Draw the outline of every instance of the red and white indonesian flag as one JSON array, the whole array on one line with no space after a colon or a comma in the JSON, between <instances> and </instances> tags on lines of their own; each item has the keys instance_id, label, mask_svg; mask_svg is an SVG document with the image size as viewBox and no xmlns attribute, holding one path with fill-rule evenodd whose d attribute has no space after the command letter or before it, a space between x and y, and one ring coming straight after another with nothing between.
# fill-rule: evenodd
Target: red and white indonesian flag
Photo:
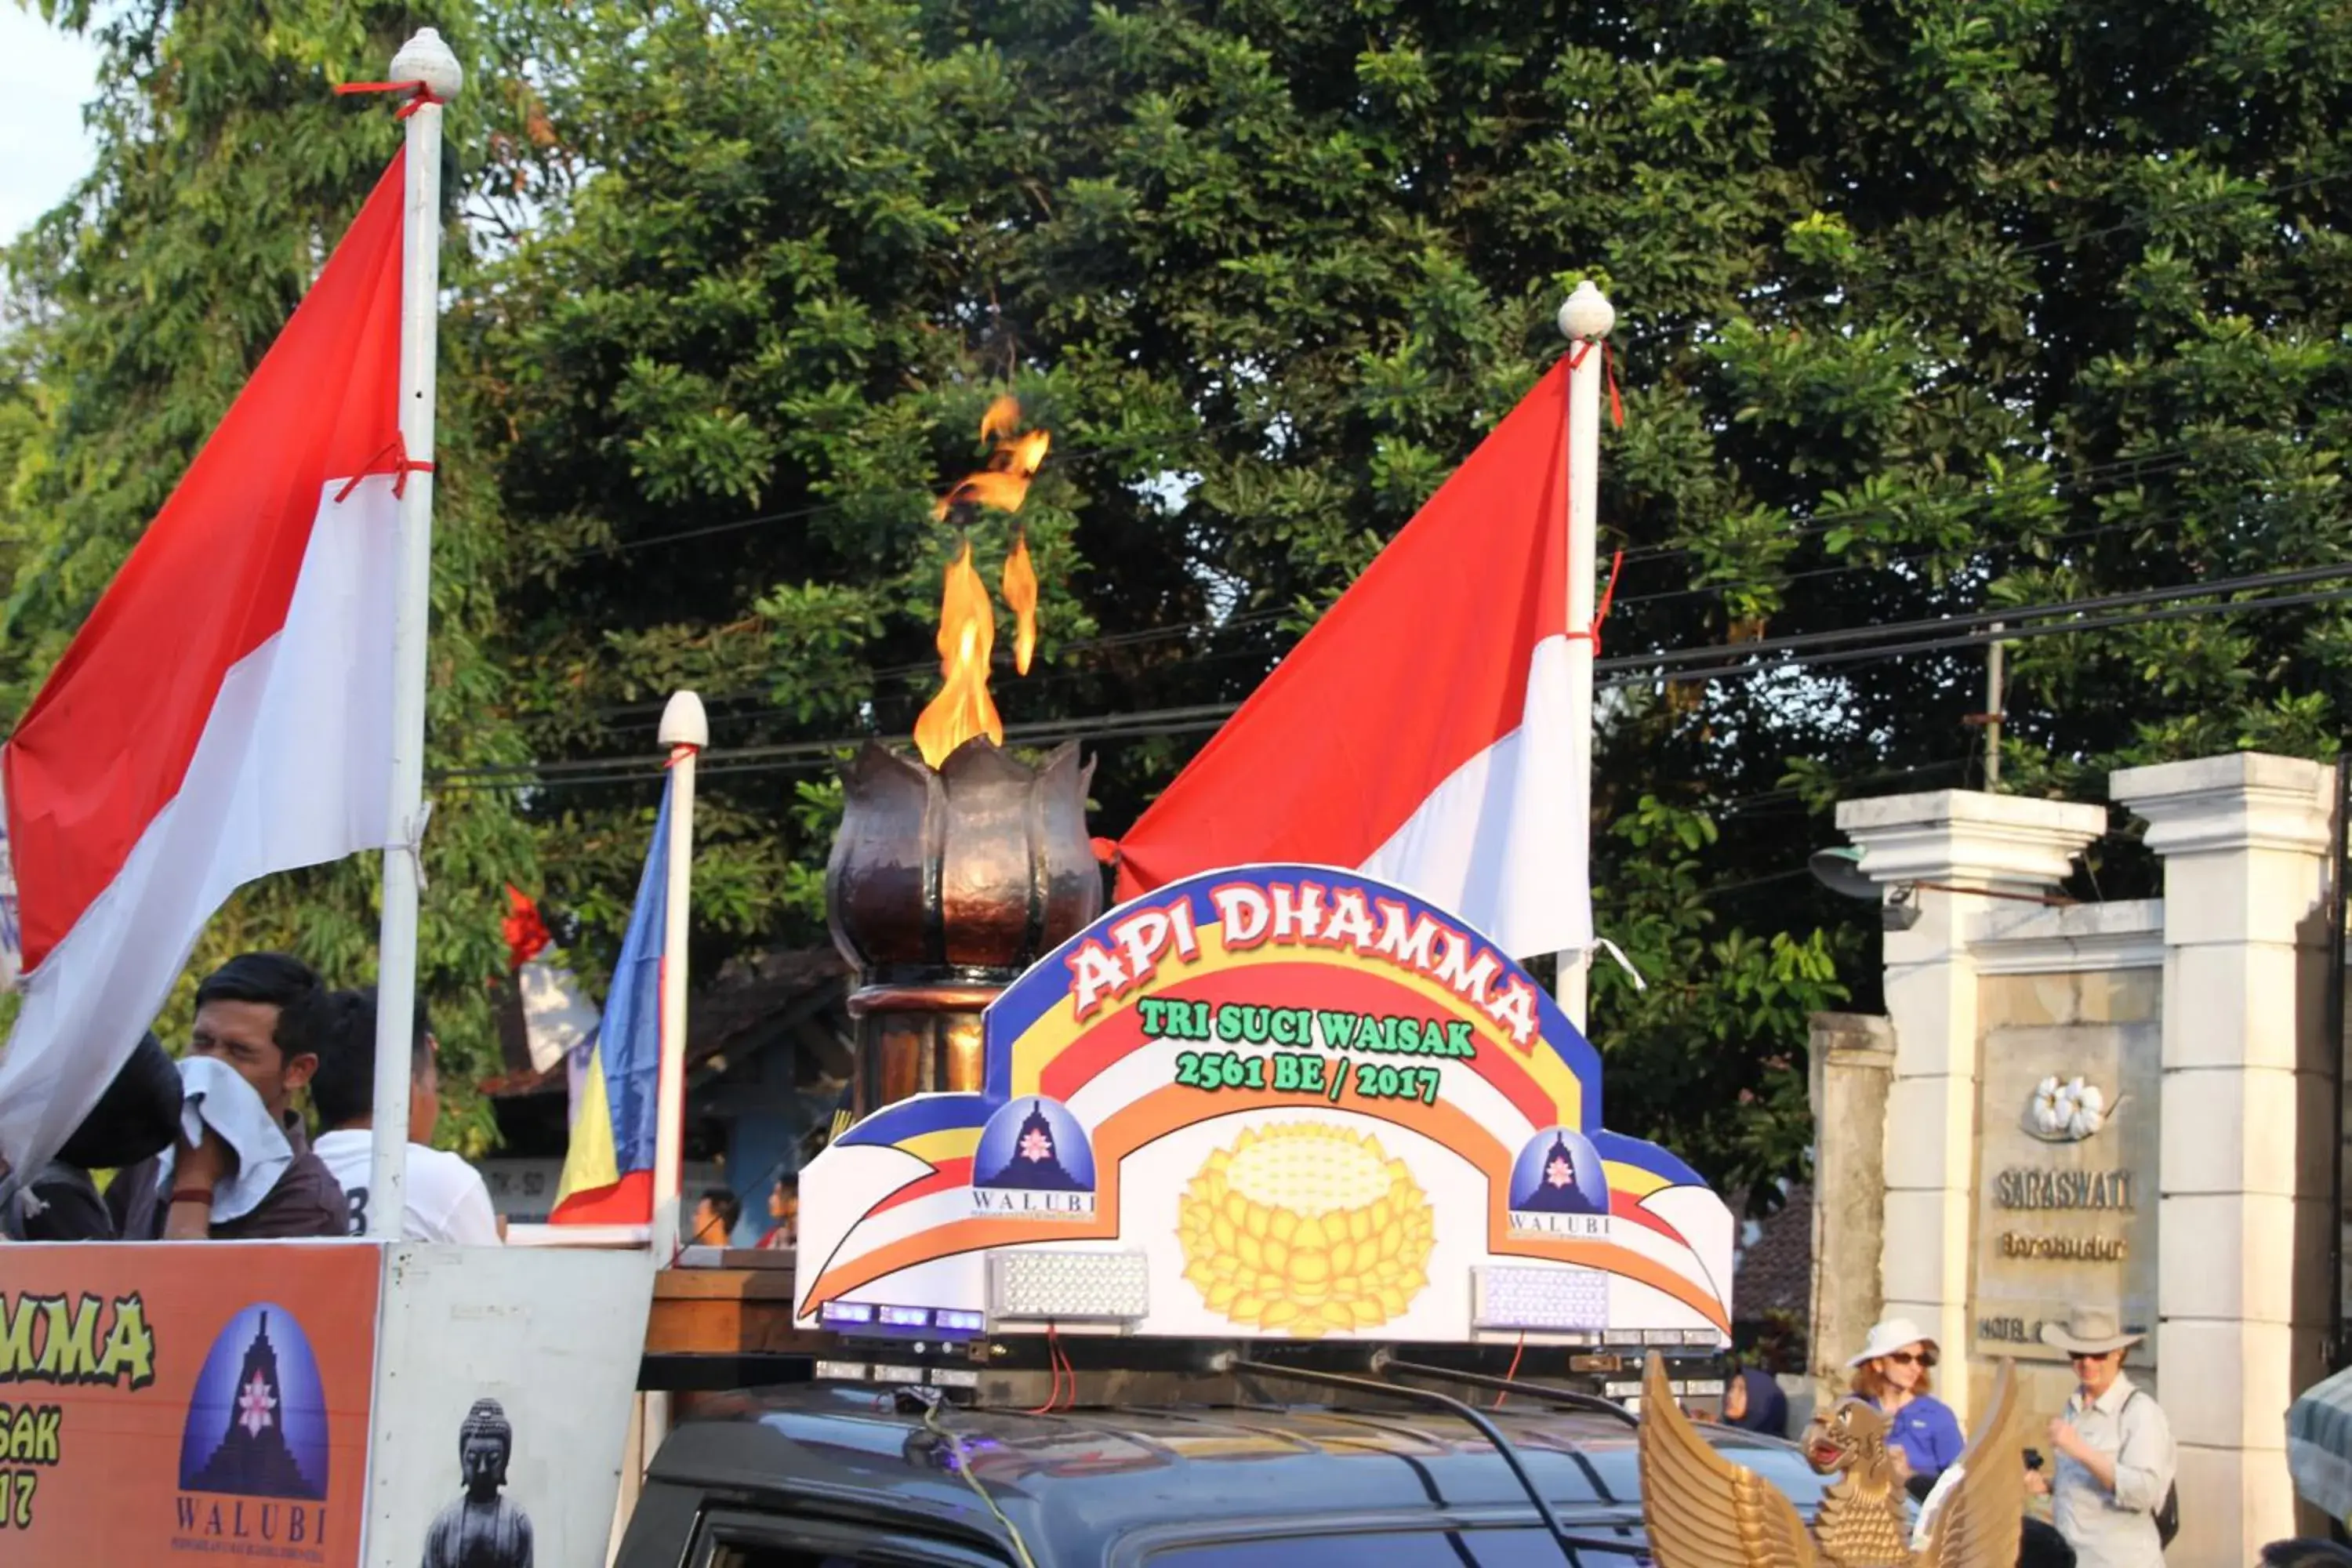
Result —
<instances>
[{"instance_id":1,"label":"red and white indonesian flag","mask_svg":"<svg viewBox=\"0 0 2352 1568\"><path fill-rule=\"evenodd\" d=\"M1571 767L1569 727L1565 438L1567 371L1563 362L1539 381L1120 840L1119 896L1124 899L1216 866L1301 861L1347 867L1410 889L1480 929L1513 957L1589 946L1591 928L1584 817L1588 793Z\"/></svg>"},{"instance_id":2,"label":"red and white indonesian flag","mask_svg":"<svg viewBox=\"0 0 2352 1568\"><path fill-rule=\"evenodd\" d=\"M386 844L391 764L396 488L405 471L397 428L404 181L396 158L291 320L133 551L0 753L25 967L23 1008L0 1066L0 1155L23 1172L46 1161L94 1103L166 999L205 921L241 883Z\"/></svg>"}]
</instances>

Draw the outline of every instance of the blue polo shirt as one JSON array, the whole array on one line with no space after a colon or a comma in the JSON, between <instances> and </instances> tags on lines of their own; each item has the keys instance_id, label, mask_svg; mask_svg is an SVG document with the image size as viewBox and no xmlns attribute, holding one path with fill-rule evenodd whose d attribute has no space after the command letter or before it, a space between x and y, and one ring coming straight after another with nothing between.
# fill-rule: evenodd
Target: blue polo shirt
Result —
<instances>
[{"instance_id":1,"label":"blue polo shirt","mask_svg":"<svg viewBox=\"0 0 2352 1568\"><path fill-rule=\"evenodd\" d=\"M1913 1474L1933 1478L1959 1458L1966 1440L1954 1413L1933 1395L1916 1395L1891 1418L1888 1444L1902 1450ZM1868 1401L1876 1409L1877 1400Z\"/></svg>"}]
</instances>

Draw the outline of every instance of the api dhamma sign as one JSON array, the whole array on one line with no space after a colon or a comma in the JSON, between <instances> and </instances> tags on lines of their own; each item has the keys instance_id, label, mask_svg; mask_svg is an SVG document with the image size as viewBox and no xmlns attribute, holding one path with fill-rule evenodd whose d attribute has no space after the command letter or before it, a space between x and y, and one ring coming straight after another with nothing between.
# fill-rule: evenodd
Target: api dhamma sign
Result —
<instances>
[{"instance_id":1,"label":"api dhamma sign","mask_svg":"<svg viewBox=\"0 0 2352 1568\"><path fill-rule=\"evenodd\" d=\"M1710 1345L1727 1333L1733 1224L1725 1205L1672 1153L1603 1129L1600 1058L1539 986L1475 930L1405 891L1349 872L1306 866L1259 866L1200 875L1110 911L1030 971L986 1012L984 1092L921 1096L884 1108L842 1134L803 1173L798 1315L809 1326L1008 1331L1088 1324L1150 1335L1458 1342L1484 1337L1578 1342L1649 1332Z\"/></svg>"}]
</instances>

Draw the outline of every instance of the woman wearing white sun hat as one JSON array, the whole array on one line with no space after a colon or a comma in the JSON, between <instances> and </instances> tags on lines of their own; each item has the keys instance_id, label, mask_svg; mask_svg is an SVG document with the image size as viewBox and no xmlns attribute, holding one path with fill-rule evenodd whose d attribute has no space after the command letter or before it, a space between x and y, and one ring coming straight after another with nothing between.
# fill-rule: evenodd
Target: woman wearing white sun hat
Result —
<instances>
[{"instance_id":1,"label":"woman wearing white sun hat","mask_svg":"<svg viewBox=\"0 0 2352 1568\"><path fill-rule=\"evenodd\" d=\"M1931 1394L1931 1371L1937 1358L1937 1344L1907 1318L1892 1318L1873 1326L1864 1350L1847 1363L1853 1372L1852 1392L1889 1418L1888 1444L1911 1476L1932 1479L1960 1457L1966 1440L1953 1411Z\"/></svg>"}]
</instances>

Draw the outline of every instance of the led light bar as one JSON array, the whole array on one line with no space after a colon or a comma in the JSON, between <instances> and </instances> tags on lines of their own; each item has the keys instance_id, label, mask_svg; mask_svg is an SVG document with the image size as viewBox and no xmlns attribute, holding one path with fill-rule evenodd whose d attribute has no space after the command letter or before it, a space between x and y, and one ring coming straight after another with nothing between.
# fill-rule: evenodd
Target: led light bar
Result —
<instances>
[{"instance_id":1,"label":"led light bar","mask_svg":"<svg viewBox=\"0 0 2352 1568\"><path fill-rule=\"evenodd\" d=\"M985 1315L976 1311L947 1308L855 1302L827 1302L820 1311L821 1326L853 1339L908 1341L967 1341L985 1333Z\"/></svg>"},{"instance_id":2,"label":"led light bar","mask_svg":"<svg viewBox=\"0 0 2352 1568\"><path fill-rule=\"evenodd\" d=\"M1607 1327L1609 1287L1607 1275L1598 1270L1576 1268L1489 1265L1473 1269L1473 1324L1476 1329L1596 1332Z\"/></svg>"},{"instance_id":3,"label":"led light bar","mask_svg":"<svg viewBox=\"0 0 2352 1568\"><path fill-rule=\"evenodd\" d=\"M961 1368L849 1362L820 1359L814 1363L814 1379L819 1382L848 1382L916 1385L924 1384L941 1389L976 1389L980 1375L974 1371Z\"/></svg>"},{"instance_id":4,"label":"led light bar","mask_svg":"<svg viewBox=\"0 0 2352 1568\"><path fill-rule=\"evenodd\" d=\"M998 1249L987 1255L989 1315L998 1320L1129 1322L1143 1319L1149 1312L1148 1258L1139 1251L1023 1251Z\"/></svg>"}]
</instances>

